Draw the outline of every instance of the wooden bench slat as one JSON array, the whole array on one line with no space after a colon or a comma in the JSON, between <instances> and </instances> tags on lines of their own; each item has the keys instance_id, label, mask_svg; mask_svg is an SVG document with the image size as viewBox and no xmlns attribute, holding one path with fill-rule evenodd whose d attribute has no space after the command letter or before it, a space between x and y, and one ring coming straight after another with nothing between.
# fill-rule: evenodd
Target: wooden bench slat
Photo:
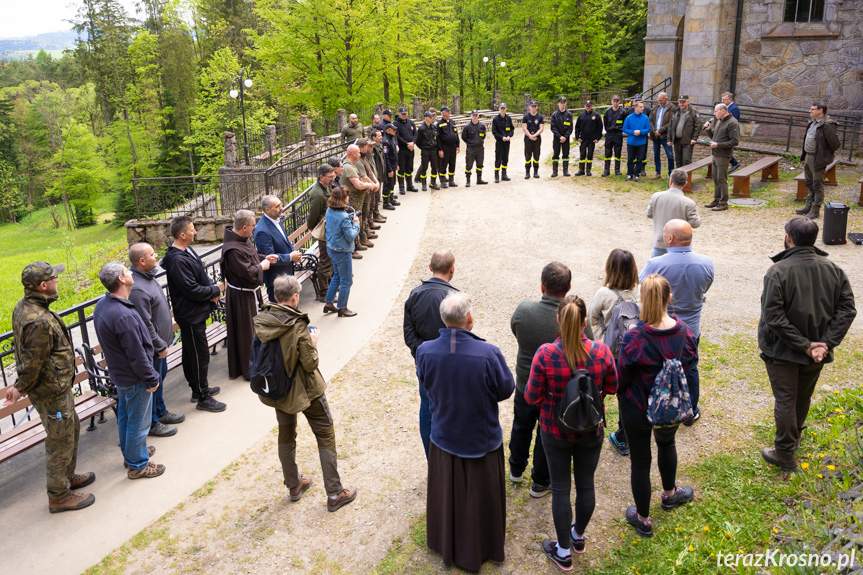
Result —
<instances>
[{"instance_id":1,"label":"wooden bench slat","mask_svg":"<svg viewBox=\"0 0 863 575\"><path fill-rule=\"evenodd\" d=\"M732 174L733 182L733 188L732 195L736 197L742 197L746 198L750 197L750 188L751 176L760 170L762 173L761 182L774 182L779 180L779 175L778 168L781 157L773 157L765 157L749 165L739 169Z\"/></svg>"},{"instance_id":2,"label":"wooden bench slat","mask_svg":"<svg viewBox=\"0 0 863 575\"><path fill-rule=\"evenodd\" d=\"M709 179L712 175L712 157L708 156L692 163L678 168L687 173L687 182L683 189L684 193L692 193L692 173L695 171L706 167L708 170L707 176Z\"/></svg>"}]
</instances>

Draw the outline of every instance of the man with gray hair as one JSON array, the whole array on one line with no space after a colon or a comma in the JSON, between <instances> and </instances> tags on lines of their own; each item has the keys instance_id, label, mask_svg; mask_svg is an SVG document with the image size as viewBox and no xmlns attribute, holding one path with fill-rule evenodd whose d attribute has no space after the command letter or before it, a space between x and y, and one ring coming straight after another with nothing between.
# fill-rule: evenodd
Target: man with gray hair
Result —
<instances>
[{"instance_id":1,"label":"man with gray hair","mask_svg":"<svg viewBox=\"0 0 863 575\"><path fill-rule=\"evenodd\" d=\"M506 499L504 478L504 453L498 403L510 397L515 387L513 377L499 348L486 342L471 332L474 322L470 295L454 291L440 303L440 315L445 325L438 338L420 345L416 355L417 375L428 396L432 416L427 495L427 542L429 549L439 552L446 566L454 563L467 570L478 571L485 560L503 561L506 524Z\"/></svg>"},{"instance_id":2,"label":"man with gray hair","mask_svg":"<svg viewBox=\"0 0 863 575\"><path fill-rule=\"evenodd\" d=\"M737 121L729 112L725 104L716 104L714 112L714 120L708 121L704 126L705 133L711 138L710 146L712 151L712 172L714 183L714 201L704 206L715 211L723 211L728 210L728 182L729 164L733 155L734 149L739 144L739 126Z\"/></svg>"},{"instance_id":3,"label":"man with gray hair","mask_svg":"<svg viewBox=\"0 0 863 575\"><path fill-rule=\"evenodd\" d=\"M650 136L654 143L654 160L656 173L653 179L661 179L661 153L664 148L668 163L668 169L669 173L674 169L675 163L672 145L668 143L669 138L668 129L672 116L677 110L675 104L669 102L668 96L666 92L660 92L657 97L658 105L650 112L651 132Z\"/></svg>"},{"instance_id":4,"label":"man with gray hair","mask_svg":"<svg viewBox=\"0 0 863 575\"><path fill-rule=\"evenodd\" d=\"M120 446L130 479L158 477L165 472L165 466L156 464L149 459L156 449L148 449L147 436L151 426L152 410L152 394L159 386L159 375L153 367L154 348L147 328L129 298L134 282L133 274L120 262L111 262L102 267L98 275L101 282L109 293L96 304L93 313L93 323L112 381L117 389L117 420Z\"/></svg>"},{"instance_id":5,"label":"man with gray hair","mask_svg":"<svg viewBox=\"0 0 863 575\"><path fill-rule=\"evenodd\" d=\"M654 219L654 232L651 258L665 254L667 250L663 238L663 229L668 222L674 219L686 221L694 228L698 228L701 223L694 200L685 196L683 190L688 178L687 173L680 169L676 169L671 172L669 183L669 189L661 192L654 193L650 200L646 213L647 217Z\"/></svg>"},{"instance_id":6,"label":"man with gray hair","mask_svg":"<svg viewBox=\"0 0 863 575\"><path fill-rule=\"evenodd\" d=\"M250 378L249 363L251 346L254 335L253 320L258 308L258 291L263 282L263 273L279 260L276 254L260 255L251 239L252 234L255 229L255 214L248 210L239 210L235 215L233 225L225 229L221 263L221 271L226 283L226 315L228 363L228 379L234 379L242 375L247 382Z\"/></svg>"},{"instance_id":7,"label":"man with gray hair","mask_svg":"<svg viewBox=\"0 0 863 575\"><path fill-rule=\"evenodd\" d=\"M274 301L273 282L276 277L283 274L293 275L293 264L301 261L302 253L294 248L289 238L289 234L280 218L283 206L281 200L276 195L268 195L263 198L261 203L264 214L254 228L254 242L258 253L277 255L276 261L269 269L265 268L263 279L267 292L269 301Z\"/></svg>"}]
</instances>

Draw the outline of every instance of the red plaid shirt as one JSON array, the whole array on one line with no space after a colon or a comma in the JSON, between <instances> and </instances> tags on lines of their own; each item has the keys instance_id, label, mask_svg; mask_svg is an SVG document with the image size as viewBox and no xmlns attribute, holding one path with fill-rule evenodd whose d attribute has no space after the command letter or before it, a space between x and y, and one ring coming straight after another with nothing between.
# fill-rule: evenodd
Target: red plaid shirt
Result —
<instances>
[{"instance_id":1,"label":"red plaid shirt","mask_svg":"<svg viewBox=\"0 0 863 575\"><path fill-rule=\"evenodd\" d=\"M525 392L525 399L529 404L541 407L539 419L542 430L553 438L565 441L573 441L579 437L587 437L596 436L602 433L602 427L595 432L580 434L561 431L557 425L555 415L555 407L573 373L562 350L563 346L561 339L557 338L552 344L544 344L537 351L533 359L530 376ZM599 341L592 341L582 334L582 343L589 352L589 357L575 365L574 369L585 369L591 376L604 397L617 393L617 374L611 351L605 344Z\"/></svg>"}]
</instances>

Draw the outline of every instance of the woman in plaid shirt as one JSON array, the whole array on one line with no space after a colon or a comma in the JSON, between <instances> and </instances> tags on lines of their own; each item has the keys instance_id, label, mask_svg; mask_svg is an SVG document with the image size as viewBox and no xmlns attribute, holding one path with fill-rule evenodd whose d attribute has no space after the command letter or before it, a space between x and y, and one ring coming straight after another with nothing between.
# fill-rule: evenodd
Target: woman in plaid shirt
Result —
<instances>
[{"instance_id":1,"label":"woman in plaid shirt","mask_svg":"<svg viewBox=\"0 0 863 575\"><path fill-rule=\"evenodd\" d=\"M586 319L586 308L583 300L577 296L568 296L558 306L559 337L553 343L542 345L535 354L524 396L528 404L540 406L541 437L547 458L551 480L553 517L558 541L543 540L542 546L544 553L562 569L568 571L572 569L570 546L578 553L583 553L585 548L584 532L595 508L594 475L599 460L604 434L602 426L594 432L579 434L563 431L558 427L555 416L555 409L574 370L583 369L589 373L604 397L617 391L617 376L611 352L604 343L587 339L583 332ZM574 472L576 487L575 524L572 523L572 508L570 504L571 483L570 478Z\"/></svg>"},{"instance_id":2,"label":"woman in plaid shirt","mask_svg":"<svg viewBox=\"0 0 863 575\"><path fill-rule=\"evenodd\" d=\"M697 357L696 339L685 323L675 316L668 316L668 305L672 296L669 281L657 274L651 274L642 281L640 320L636 327L624 334L618 364L620 375L618 393L621 418L630 450L631 464L631 487L636 505L627 508L626 519L642 537L652 537L653 533L649 514L651 490L650 477L651 455L651 432L655 438L657 446L657 461L663 487L660 506L667 511L693 500L692 487L676 485L677 456L675 438L678 426L654 429L646 416L647 399L666 358L675 358L683 345L680 360L687 378Z\"/></svg>"}]
</instances>

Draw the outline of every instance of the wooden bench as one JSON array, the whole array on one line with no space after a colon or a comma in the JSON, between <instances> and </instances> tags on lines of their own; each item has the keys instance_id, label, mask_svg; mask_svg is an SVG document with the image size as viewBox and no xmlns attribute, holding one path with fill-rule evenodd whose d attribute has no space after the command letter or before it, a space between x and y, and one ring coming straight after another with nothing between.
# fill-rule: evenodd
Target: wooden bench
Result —
<instances>
[{"instance_id":1,"label":"wooden bench","mask_svg":"<svg viewBox=\"0 0 863 575\"><path fill-rule=\"evenodd\" d=\"M750 177L761 170L761 182L774 182L779 180L779 162L782 158L773 156L763 158L747 166L742 167L731 174L733 181L733 188L732 195L736 197L742 197L746 198L750 197Z\"/></svg>"},{"instance_id":2,"label":"wooden bench","mask_svg":"<svg viewBox=\"0 0 863 575\"><path fill-rule=\"evenodd\" d=\"M304 251L301 261L294 264L294 277L301 283L307 279L311 279L316 298L325 295L320 293L317 279L317 272L319 257L319 246L312 236L312 231L308 229L307 223L304 223L288 236L292 246L304 246L310 239L312 242L311 246ZM262 288L262 295L266 298L266 290Z\"/></svg>"},{"instance_id":3,"label":"wooden bench","mask_svg":"<svg viewBox=\"0 0 863 575\"><path fill-rule=\"evenodd\" d=\"M687 173L687 182L683 189L684 193L692 193L692 173L695 171L707 167L707 177L712 178L712 156L708 156L704 158L682 167L677 168Z\"/></svg>"},{"instance_id":4,"label":"wooden bench","mask_svg":"<svg viewBox=\"0 0 863 575\"><path fill-rule=\"evenodd\" d=\"M794 201L801 202L805 202L808 195L808 189L805 183L805 171L803 171L794 178L797 182L797 195ZM825 169L824 185L837 186L836 175L836 167L838 163L839 159L834 159Z\"/></svg>"}]
</instances>

